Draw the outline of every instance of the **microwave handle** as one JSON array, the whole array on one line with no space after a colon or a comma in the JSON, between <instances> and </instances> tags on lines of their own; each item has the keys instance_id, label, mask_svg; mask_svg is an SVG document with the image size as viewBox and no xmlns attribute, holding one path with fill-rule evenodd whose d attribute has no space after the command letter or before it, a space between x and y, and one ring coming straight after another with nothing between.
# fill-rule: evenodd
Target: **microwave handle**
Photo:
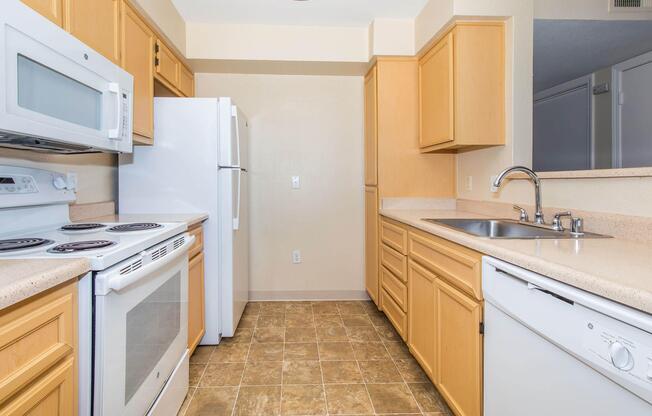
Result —
<instances>
[{"instance_id":1,"label":"microwave handle","mask_svg":"<svg viewBox=\"0 0 652 416\"><path fill-rule=\"evenodd\" d=\"M122 123L122 101L120 98L120 89L119 84L115 83L108 83L108 91L115 95L116 103L115 107L116 113L116 127L108 130L108 139L118 139L120 136L120 127Z\"/></svg>"}]
</instances>

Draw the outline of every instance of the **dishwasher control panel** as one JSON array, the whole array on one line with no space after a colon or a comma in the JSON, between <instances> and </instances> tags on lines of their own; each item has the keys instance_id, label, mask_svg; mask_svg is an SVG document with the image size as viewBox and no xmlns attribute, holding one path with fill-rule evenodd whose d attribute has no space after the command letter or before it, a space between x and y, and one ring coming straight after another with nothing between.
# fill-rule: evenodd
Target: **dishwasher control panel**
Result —
<instances>
[{"instance_id":1,"label":"dishwasher control panel","mask_svg":"<svg viewBox=\"0 0 652 416\"><path fill-rule=\"evenodd\" d=\"M589 352L588 357L603 368L617 371L628 378L636 384L647 389L652 389L652 347L643 343L638 337L636 333L627 330L629 326L620 322L612 322L608 324L594 318L586 321L586 325L583 335L583 346Z\"/></svg>"}]
</instances>

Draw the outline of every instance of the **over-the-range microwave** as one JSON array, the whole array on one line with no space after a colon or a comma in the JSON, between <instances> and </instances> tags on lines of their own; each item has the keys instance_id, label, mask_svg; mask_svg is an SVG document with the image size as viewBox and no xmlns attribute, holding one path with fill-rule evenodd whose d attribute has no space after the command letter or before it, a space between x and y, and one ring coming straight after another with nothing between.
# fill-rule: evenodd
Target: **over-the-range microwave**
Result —
<instances>
[{"instance_id":1,"label":"over-the-range microwave","mask_svg":"<svg viewBox=\"0 0 652 416\"><path fill-rule=\"evenodd\" d=\"M3 0L0 15L0 146L63 153L105 152L132 153L133 76L18 0Z\"/></svg>"}]
</instances>

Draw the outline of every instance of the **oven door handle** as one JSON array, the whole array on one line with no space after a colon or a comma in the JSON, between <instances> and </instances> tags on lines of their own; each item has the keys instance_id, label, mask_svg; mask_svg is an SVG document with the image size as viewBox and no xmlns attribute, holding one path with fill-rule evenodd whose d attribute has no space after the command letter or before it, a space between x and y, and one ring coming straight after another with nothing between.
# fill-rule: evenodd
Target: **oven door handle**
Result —
<instances>
[{"instance_id":1,"label":"oven door handle","mask_svg":"<svg viewBox=\"0 0 652 416\"><path fill-rule=\"evenodd\" d=\"M146 276L149 275L166 266L188 252L189 247L195 242L195 236L189 235L186 236L184 244L170 254L167 255L158 260L152 262L134 272L131 273L126 276L117 275L114 277L108 279L107 289L118 292L134 284Z\"/></svg>"}]
</instances>

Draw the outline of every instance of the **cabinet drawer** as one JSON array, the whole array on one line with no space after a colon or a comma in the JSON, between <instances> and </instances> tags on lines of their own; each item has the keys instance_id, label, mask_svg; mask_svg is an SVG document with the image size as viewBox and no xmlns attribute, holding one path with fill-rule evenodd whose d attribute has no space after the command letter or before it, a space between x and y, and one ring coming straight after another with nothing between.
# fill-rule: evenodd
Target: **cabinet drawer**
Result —
<instances>
[{"instance_id":1,"label":"cabinet drawer","mask_svg":"<svg viewBox=\"0 0 652 416\"><path fill-rule=\"evenodd\" d=\"M416 230L410 230L408 247L410 258L449 282L463 291L473 296L478 300L482 300L481 277L481 254L459 245L432 235Z\"/></svg>"},{"instance_id":2,"label":"cabinet drawer","mask_svg":"<svg viewBox=\"0 0 652 416\"><path fill-rule=\"evenodd\" d=\"M407 340L407 315L388 293L384 289L380 291L381 303L382 309L403 340Z\"/></svg>"},{"instance_id":3,"label":"cabinet drawer","mask_svg":"<svg viewBox=\"0 0 652 416\"><path fill-rule=\"evenodd\" d=\"M188 230L189 234L195 237L195 240L193 244L189 249L188 258L191 259L203 251L203 231L202 224L199 224Z\"/></svg>"},{"instance_id":4,"label":"cabinet drawer","mask_svg":"<svg viewBox=\"0 0 652 416\"><path fill-rule=\"evenodd\" d=\"M399 279L403 282L407 282L407 257L401 254L395 250L383 244L380 251L380 258L381 264L387 268L390 271Z\"/></svg>"},{"instance_id":5,"label":"cabinet drawer","mask_svg":"<svg viewBox=\"0 0 652 416\"><path fill-rule=\"evenodd\" d=\"M390 271L385 267L381 267L381 283L383 288L387 293L393 297L397 304L405 312L407 312L407 286L401 281Z\"/></svg>"},{"instance_id":6,"label":"cabinet drawer","mask_svg":"<svg viewBox=\"0 0 652 416\"><path fill-rule=\"evenodd\" d=\"M0 416L21 416L32 415L73 416L77 415L76 375L74 357L70 357L44 374L4 406L0 411Z\"/></svg>"},{"instance_id":7,"label":"cabinet drawer","mask_svg":"<svg viewBox=\"0 0 652 416\"><path fill-rule=\"evenodd\" d=\"M27 303L19 304L0 315L0 403L48 370L64 357L74 352L76 336L76 283L72 283Z\"/></svg>"},{"instance_id":8,"label":"cabinet drawer","mask_svg":"<svg viewBox=\"0 0 652 416\"><path fill-rule=\"evenodd\" d=\"M393 248L405 256L407 253L407 239L408 233L406 228L398 223L387 219L388 218L381 217L380 234L381 241L388 246Z\"/></svg>"}]
</instances>

